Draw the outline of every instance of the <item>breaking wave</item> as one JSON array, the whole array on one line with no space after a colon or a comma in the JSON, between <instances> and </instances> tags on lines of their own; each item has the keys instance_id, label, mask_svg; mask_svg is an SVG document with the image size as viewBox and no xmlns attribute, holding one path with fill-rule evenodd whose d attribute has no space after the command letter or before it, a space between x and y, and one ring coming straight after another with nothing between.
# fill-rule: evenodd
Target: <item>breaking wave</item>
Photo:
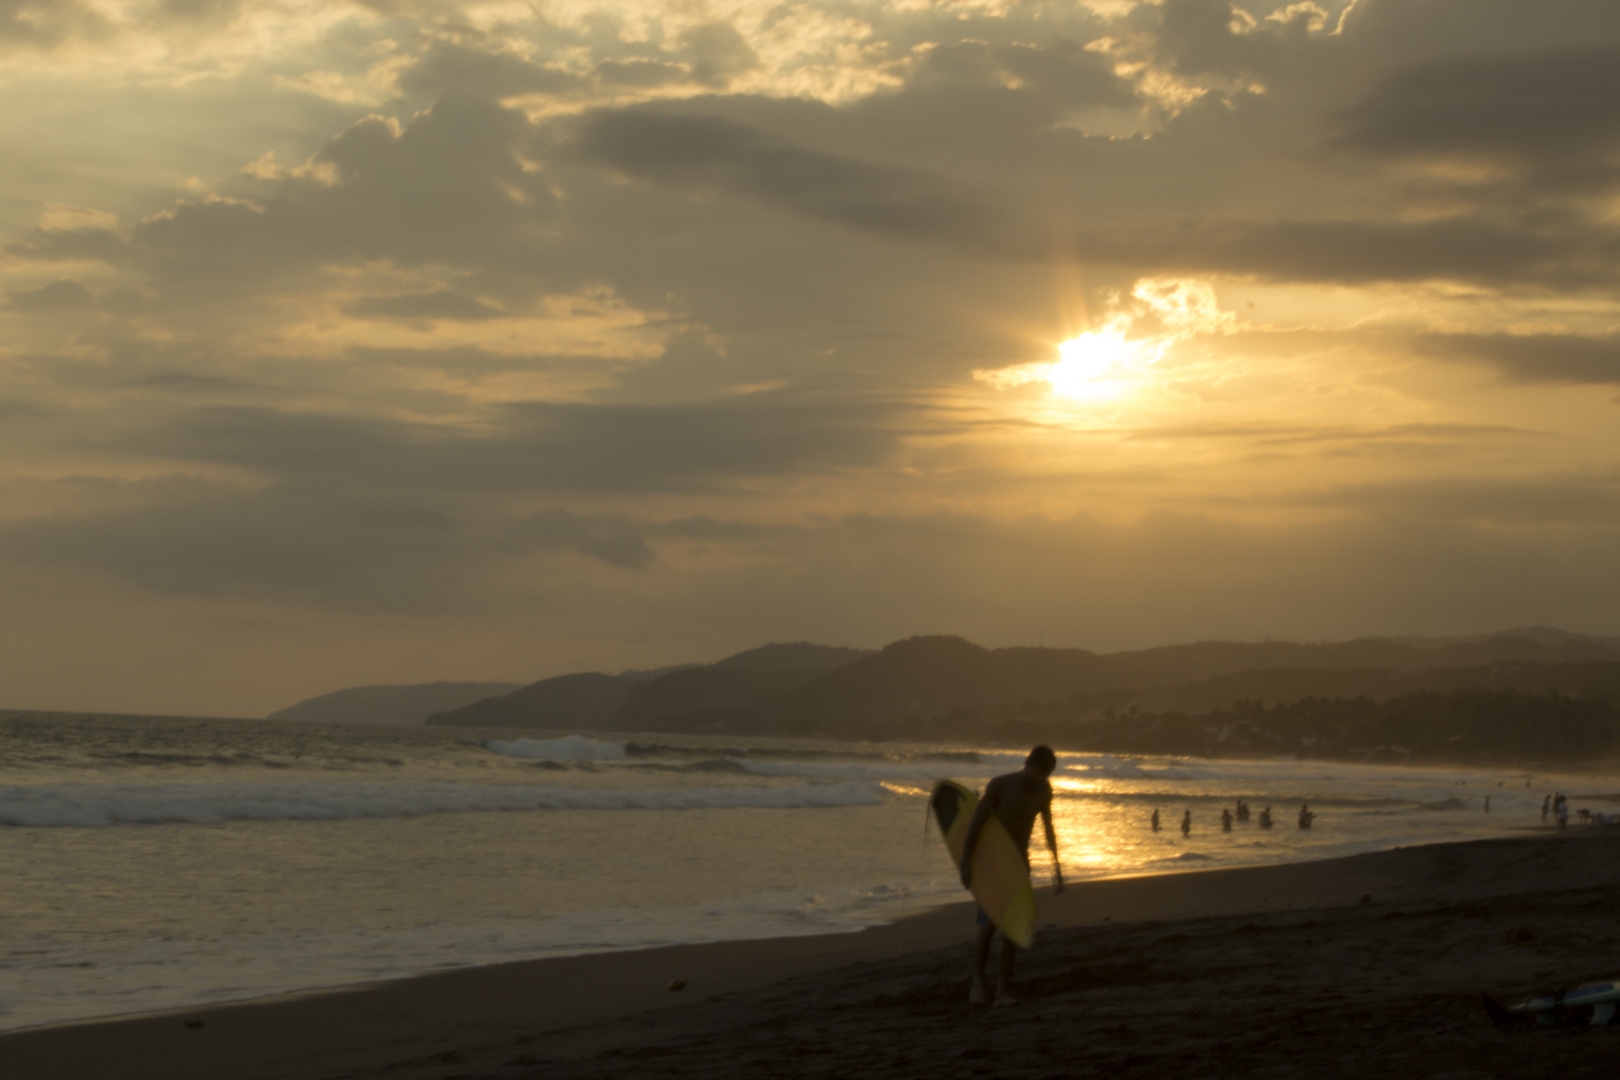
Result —
<instances>
[{"instance_id":1,"label":"breaking wave","mask_svg":"<svg viewBox=\"0 0 1620 1080\"><path fill-rule=\"evenodd\" d=\"M509 741L491 740L482 744L488 749L503 756L558 761L613 760L623 759L627 754L624 743L590 740L578 735L571 735L557 739L541 740L522 738Z\"/></svg>"},{"instance_id":2,"label":"breaking wave","mask_svg":"<svg viewBox=\"0 0 1620 1080\"><path fill-rule=\"evenodd\" d=\"M402 817L435 813L549 809L562 810L793 808L880 805L884 800L881 786L869 783L807 784L794 786L666 789L593 789L429 783L419 784L233 784L197 783L189 784L76 784L0 787L0 827L90 827L123 824L193 823L208 824L240 819L295 820Z\"/></svg>"}]
</instances>

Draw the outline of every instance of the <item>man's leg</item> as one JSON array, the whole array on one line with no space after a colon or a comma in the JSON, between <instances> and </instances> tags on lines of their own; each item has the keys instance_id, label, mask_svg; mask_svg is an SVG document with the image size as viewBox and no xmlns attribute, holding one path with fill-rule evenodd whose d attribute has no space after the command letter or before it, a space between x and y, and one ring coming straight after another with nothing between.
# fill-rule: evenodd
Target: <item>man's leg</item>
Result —
<instances>
[{"instance_id":1,"label":"man's leg","mask_svg":"<svg viewBox=\"0 0 1620 1080\"><path fill-rule=\"evenodd\" d=\"M994 1004L999 1005L1010 1005L1016 1002L1009 992L1010 981L1018 951L1017 947L1003 936L1001 941L1000 962Z\"/></svg>"},{"instance_id":2,"label":"man's leg","mask_svg":"<svg viewBox=\"0 0 1620 1080\"><path fill-rule=\"evenodd\" d=\"M987 1003L986 984L986 972L992 939L996 932L996 927L985 918L978 927L978 934L970 992L970 1004L983 1004Z\"/></svg>"}]
</instances>

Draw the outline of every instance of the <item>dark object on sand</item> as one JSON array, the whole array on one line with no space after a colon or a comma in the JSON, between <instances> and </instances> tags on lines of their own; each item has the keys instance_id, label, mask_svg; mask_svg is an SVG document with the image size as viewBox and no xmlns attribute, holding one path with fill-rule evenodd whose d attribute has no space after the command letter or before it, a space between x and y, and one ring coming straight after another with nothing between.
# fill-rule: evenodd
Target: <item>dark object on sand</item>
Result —
<instances>
[{"instance_id":1,"label":"dark object on sand","mask_svg":"<svg viewBox=\"0 0 1620 1080\"><path fill-rule=\"evenodd\" d=\"M687 985L686 980L678 978L673 980L668 984L666 989L671 992L678 992L684 990Z\"/></svg>"}]
</instances>

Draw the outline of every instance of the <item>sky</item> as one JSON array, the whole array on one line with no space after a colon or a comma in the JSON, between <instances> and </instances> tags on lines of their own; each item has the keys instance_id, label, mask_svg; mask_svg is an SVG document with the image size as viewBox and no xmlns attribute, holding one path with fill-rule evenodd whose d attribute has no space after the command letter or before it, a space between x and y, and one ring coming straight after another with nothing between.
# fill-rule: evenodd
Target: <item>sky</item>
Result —
<instances>
[{"instance_id":1,"label":"sky","mask_svg":"<svg viewBox=\"0 0 1620 1080\"><path fill-rule=\"evenodd\" d=\"M551 676L713 659L772 640L870 646L925 632L1108 651L1178 642L1469 633L1530 624L1620 634L1620 5L1610 0L787 0L0 0L0 658L0 707L255 716L346 685Z\"/></svg>"}]
</instances>

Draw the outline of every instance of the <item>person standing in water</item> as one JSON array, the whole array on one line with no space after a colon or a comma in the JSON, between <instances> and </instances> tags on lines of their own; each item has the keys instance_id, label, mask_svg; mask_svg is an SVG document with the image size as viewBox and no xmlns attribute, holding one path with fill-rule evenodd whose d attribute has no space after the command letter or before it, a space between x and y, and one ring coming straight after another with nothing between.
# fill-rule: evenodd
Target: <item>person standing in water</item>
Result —
<instances>
[{"instance_id":1,"label":"person standing in water","mask_svg":"<svg viewBox=\"0 0 1620 1080\"><path fill-rule=\"evenodd\" d=\"M1269 829L1273 827L1271 808L1268 806L1261 811L1258 820L1259 827L1263 829Z\"/></svg>"},{"instance_id":2,"label":"person standing in water","mask_svg":"<svg viewBox=\"0 0 1620 1080\"><path fill-rule=\"evenodd\" d=\"M1228 809L1223 808L1221 818L1221 823L1223 831L1230 832L1233 824L1233 813Z\"/></svg>"},{"instance_id":3,"label":"person standing in water","mask_svg":"<svg viewBox=\"0 0 1620 1080\"><path fill-rule=\"evenodd\" d=\"M1020 849L1028 867L1028 846L1037 816L1043 821L1046 843L1054 861L1054 893L1062 893L1063 882L1051 812L1052 790L1049 779L1056 766L1056 756L1047 745L1035 746L1020 771L991 778L965 834L961 863L961 882L971 889L972 857L982 830L993 813ZM982 908L978 913L979 929L969 1004L986 1003L986 967L996 928ZM1008 988L1018 948L1003 935L994 1001L996 1007L1014 1004Z\"/></svg>"},{"instance_id":4,"label":"person standing in water","mask_svg":"<svg viewBox=\"0 0 1620 1080\"><path fill-rule=\"evenodd\" d=\"M1161 829L1160 817L1160 813L1158 809L1154 809L1151 819L1151 831L1157 833Z\"/></svg>"},{"instance_id":5,"label":"person standing in water","mask_svg":"<svg viewBox=\"0 0 1620 1080\"><path fill-rule=\"evenodd\" d=\"M1302 830L1307 830L1311 828L1315 815L1309 809L1307 804L1303 804L1298 817L1298 827Z\"/></svg>"},{"instance_id":6,"label":"person standing in water","mask_svg":"<svg viewBox=\"0 0 1620 1080\"><path fill-rule=\"evenodd\" d=\"M1191 825L1191 814L1190 809L1184 811L1184 815L1180 827L1183 836L1186 837L1190 835Z\"/></svg>"}]
</instances>

